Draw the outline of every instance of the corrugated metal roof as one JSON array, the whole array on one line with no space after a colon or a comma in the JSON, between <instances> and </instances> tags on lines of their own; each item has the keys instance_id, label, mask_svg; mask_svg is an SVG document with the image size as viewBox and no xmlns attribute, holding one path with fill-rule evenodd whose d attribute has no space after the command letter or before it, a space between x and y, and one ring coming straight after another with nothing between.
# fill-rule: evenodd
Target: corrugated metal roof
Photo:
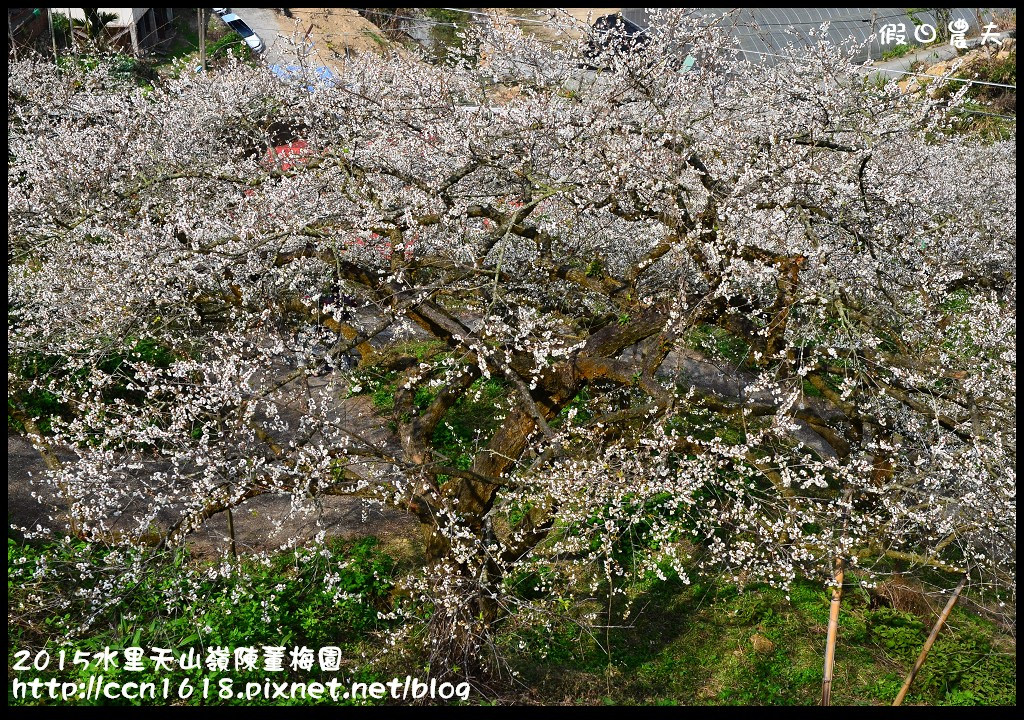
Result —
<instances>
[{"instance_id":1,"label":"corrugated metal roof","mask_svg":"<svg viewBox=\"0 0 1024 720\"><path fill-rule=\"evenodd\" d=\"M938 23L932 10L916 10L912 13L905 8L693 8L692 13L729 29L737 40L737 46L747 60L774 64L781 59L773 57L789 45L799 48L811 44L807 31L818 29L822 23L829 22L828 37L836 44L848 42L852 38L857 43L863 43L873 32L878 33L885 24L904 24L907 44L913 46L923 44L915 38L915 28L922 23L937 27ZM620 13L627 20L643 28L650 27L650 14L646 8L623 8ZM960 19L966 20L970 28L969 32L977 32L980 27L975 10L952 7L948 22ZM881 58L883 52L892 49L896 43L881 45L877 36L868 49L854 58L857 62Z\"/></svg>"}]
</instances>

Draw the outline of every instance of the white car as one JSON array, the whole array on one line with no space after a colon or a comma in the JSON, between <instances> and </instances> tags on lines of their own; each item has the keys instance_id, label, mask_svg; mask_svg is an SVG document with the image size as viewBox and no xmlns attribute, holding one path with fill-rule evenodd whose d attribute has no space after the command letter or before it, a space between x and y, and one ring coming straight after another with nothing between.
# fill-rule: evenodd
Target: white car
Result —
<instances>
[{"instance_id":1,"label":"white car","mask_svg":"<svg viewBox=\"0 0 1024 720\"><path fill-rule=\"evenodd\" d=\"M235 13L232 13L221 16L221 20L239 34L250 48L254 54L261 54L265 49L265 45L258 35L239 17Z\"/></svg>"},{"instance_id":2,"label":"white car","mask_svg":"<svg viewBox=\"0 0 1024 720\"><path fill-rule=\"evenodd\" d=\"M225 15L229 14L230 10L229 8L212 8L212 13L219 17L223 17Z\"/></svg>"}]
</instances>

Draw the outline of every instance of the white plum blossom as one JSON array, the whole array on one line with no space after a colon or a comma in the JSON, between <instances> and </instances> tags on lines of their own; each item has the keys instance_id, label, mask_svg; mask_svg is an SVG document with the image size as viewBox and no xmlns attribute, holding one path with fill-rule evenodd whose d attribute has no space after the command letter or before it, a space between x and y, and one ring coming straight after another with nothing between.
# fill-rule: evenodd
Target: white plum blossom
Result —
<instances>
[{"instance_id":1,"label":"white plum blossom","mask_svg":"<svg viewBox=\"0 0 1024 720\"><path fill-rule=\"evenodd\" d=\"M667 11L632 52L594 49L587 36L554 48L503 24L474 30L475 55L443 65L369 54L349 62L332 88L283 83L264 69L238 64L210 74L185 73L145 92L104 73L26 60L9 64L9 400L17 417L28 393L48 392L61 407L46 441L74 448L74 461L53 462L50 475L82 537L142 543L159 526L162 546L180 543L205 521L262 493L287 494L295 512L316 514L318 496L348 492L412 512L423 525L427 564L407 585L433 609L430 636L436 657L468 669L487 664L493 624L508 619L544 622L544 600L569 589L618 591L629 573L717 574L786 587L797 577L827 578L838 556L869 573L892 565L961 574L1012 592L1015 568L1015 145L950 133L958 95L942 100L866 85L848 63L852 50L820 44L779 65L739 62L719 30ZM386 417L358 417L349 397L370 390L368 367L392 375L395 396ZM454 436L458 412L492 397L491 419L453 451L438 438ZM266 163L269 149L301 138L308 152L288 167ZM683 47L699 61L691 69L673 60ZM392 441L374 433L391 422Z\"/></svg>"}]
</instances>

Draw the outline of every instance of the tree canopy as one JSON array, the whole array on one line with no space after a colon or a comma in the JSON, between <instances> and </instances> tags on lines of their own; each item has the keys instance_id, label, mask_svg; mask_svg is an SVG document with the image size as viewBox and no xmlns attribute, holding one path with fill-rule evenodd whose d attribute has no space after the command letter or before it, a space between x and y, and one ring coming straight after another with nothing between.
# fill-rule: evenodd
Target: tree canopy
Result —
<instances>
[{"instance_id":1,"label":"tree canopy","mask_svg":"<svg viewBox=\"0 0 1024 720\"><path fill-rule=\"evenodd\" d=\"M312 512L323 494L352 493L414 513L424 527L428 566L408 583L431 607L433 648L445 662L478 667L494 622L535 611L565 588L589 593L631 572L717 573L784 586L798 576L828 578L837 557L871 572L918 568L1012 590L1015 568L1015 145L953 133L958 95L934 99L863 81L845 50L822 43L774 66L733 61L728 37L679 16L663 15L642 45L596 53L590 37L556 48L501 25L478 29L459 58L437 66L406 56L362 56L330 83L283 83L264 69L238 63L208 75L187 73L145 91L105 73L25 60L9 65L9 406L41 444L68 444L77 455L51 470L81 535L109 539L110 517L133 517L123 541L141 541L162 522L161 546L180 543L202 522L261 493L284 493ZM29 401L45 391L57 407L42 435ZM371 418L352 398L374 390L390 394ZM540 566L539 592L523 595L513 585ZM698 63L677 62L683 47Z\"/></svg>"}]
</instances>

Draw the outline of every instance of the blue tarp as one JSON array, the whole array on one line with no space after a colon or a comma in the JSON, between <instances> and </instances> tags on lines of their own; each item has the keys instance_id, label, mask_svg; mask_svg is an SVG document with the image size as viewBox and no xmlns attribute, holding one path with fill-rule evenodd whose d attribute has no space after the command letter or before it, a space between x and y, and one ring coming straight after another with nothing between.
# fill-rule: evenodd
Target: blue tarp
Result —
<instances>
[{"instance_id":1,"label":"blue tarp","mask_svg":"<svg viewBox=\"0 0 1024 720\"><path fill-rule=\"evenodd\" d=\"M283 81L288 82L298 81L305 82L313 81L314 83L306 86L309 92L316 92L317 86L324 87L335 87L337 78L331 70L324 66L318 66L304 70L301 66L289 64L284 66L275 64L270 66L270 70Z\"/></svg>"}]
</instances>

